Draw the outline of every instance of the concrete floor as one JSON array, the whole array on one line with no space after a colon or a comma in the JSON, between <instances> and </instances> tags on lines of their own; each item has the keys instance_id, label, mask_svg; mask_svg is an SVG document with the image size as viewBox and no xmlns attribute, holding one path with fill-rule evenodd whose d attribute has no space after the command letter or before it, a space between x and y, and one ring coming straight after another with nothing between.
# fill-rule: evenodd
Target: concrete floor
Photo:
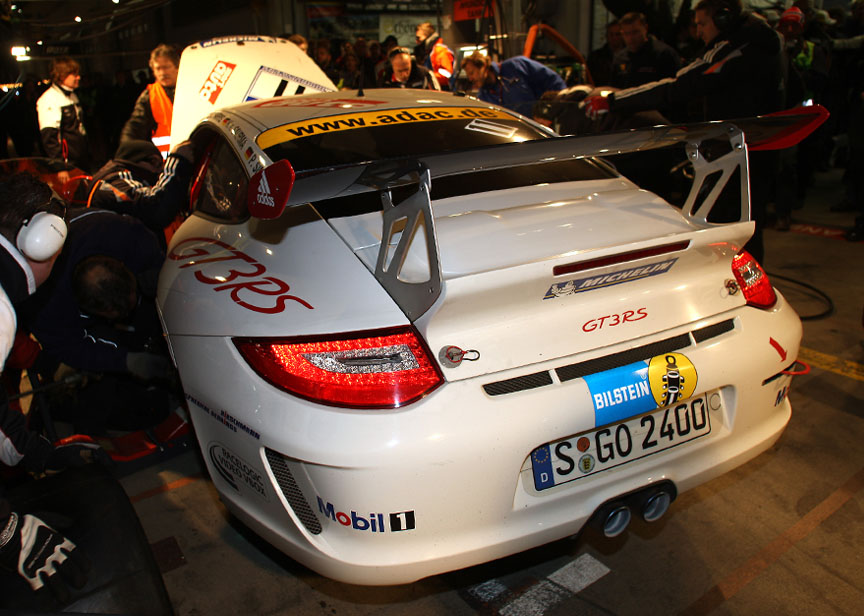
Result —
<instances>
[{"instance_id":1,"label":"concrete floor","mask_svg":"<svg viewBox=\"0 0 864 616\"><path fill-rule=\"evenodd\" d=\"M864 603L864 332L864 243L847 243L829 228L852 224L853 214L828 211L842 196L839 171L818 174L805 207L793 213L792 232L766 231L767 271L814 285L832 297L837 310L828 318L805 321L802 357L812 364L812 373L795 378L791 395L794 416L778 444L755 460L707 484L681 495L664 518L651 525L636 520L625 534L613 540L598 538L592 531L495 562L397 587L369 588L341 584L315 574L267 545L227 516L195 450L128 476L122 482L133 502L163 570L163 577L177 615L230 614L499 614L503 616L585 614L861 614ZM821 313L824 305L809 293L778 278L773 281L803 316Z\"/></svg>"}]
</instances>

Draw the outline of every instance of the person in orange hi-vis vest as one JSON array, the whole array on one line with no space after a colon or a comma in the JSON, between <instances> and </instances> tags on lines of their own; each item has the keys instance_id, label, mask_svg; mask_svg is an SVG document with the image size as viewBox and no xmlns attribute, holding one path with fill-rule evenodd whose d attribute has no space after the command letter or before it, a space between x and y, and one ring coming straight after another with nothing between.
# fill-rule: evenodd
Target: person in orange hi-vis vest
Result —
<instances>
[{"instance_id":1,"label":"person in orange hi-vis vest","mask_svg":"<svg viewBox=\"0 0 864 616\"><path fill-rule=\"evenodd\" d=\"M160 44L151 52L149 65L155 79L154 83L148 85L138 98L132 113L121 133L120 142L128 139L145 140L152 140L162 154L163 158L167 157L170 147L170 134L174 96L179 68L180 51L172 45Z\"/></svg>"}]
</instances>

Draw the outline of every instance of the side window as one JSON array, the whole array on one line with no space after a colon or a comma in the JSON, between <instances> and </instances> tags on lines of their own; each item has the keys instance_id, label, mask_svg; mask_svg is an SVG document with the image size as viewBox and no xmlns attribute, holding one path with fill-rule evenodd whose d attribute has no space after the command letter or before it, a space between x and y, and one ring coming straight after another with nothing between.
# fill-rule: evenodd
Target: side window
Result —
<instances>
[{"instance_id":1,"label":"side window","mask_svg":"<svg viewBox=\"0 0 864 616\"><path fill-rule=\"evenodd\" d=\"M205 153L206 159L193 185L192 211L197 213L229 222L241 222L249 217L246 200L248 180L245 169L230 146L218 135L211 142Z\"/></svg>"}]
</instances>

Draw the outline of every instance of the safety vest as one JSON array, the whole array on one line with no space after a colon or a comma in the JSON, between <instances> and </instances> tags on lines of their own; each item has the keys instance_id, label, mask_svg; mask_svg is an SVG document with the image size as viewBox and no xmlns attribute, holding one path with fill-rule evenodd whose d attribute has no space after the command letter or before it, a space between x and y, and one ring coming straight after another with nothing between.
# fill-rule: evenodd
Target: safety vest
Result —
<instances>
[{"instance_id":1,"label":"safety vest","mask_svg":"<svg viewBox=\"0 0 864 616\"><path fill-rule=\"evenodd\" d=\"M173 103L161 85L157 82L147 85L149 94L149 98L152 115L157 124L157 126L151 137L154 144L159 150L165 159L170 151L171 131L171 126L173 107Z\"/></svg>"}]
</instances>

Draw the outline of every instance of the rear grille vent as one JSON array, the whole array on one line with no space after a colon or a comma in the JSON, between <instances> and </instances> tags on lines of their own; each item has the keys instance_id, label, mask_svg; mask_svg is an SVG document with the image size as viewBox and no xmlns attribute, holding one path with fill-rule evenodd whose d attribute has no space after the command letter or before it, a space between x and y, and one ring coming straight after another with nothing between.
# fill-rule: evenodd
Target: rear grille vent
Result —
<instances>
[{"instance_id":1,"label":"rear grille vent","mask_svg":"<svg viewBox=\"0 0 864 616\"><path fill-rule=\"evenodd\" d=\"M311 534L316 535L322 533L322 528L320 522L313 512L308 502L299 488L288 466L285 457L273 450L265 447L265 454L274 476L282 492L295 514Z\"/></svg>"},{"instance_id":2,"label":"rear grille vent","mask_svg":"<svg viewBox=\"0 0 864 616\"><path fill-rule=\"evenodd\" d=\"M556 369L556 373L562 382L601 372L643 360L649 359L654 356L674 351L690 346L690 338L687 333L674 337L611 355L566 366Z\"/></svg>"},{"instance_id":3,"label":"rear grille vent","mask_svg":"<svg viewBox=\"0 0 864 616\"><path fill-rule=\"evenodd\" d=\"M548 371L545 371L537 373L505 380L483 386L485 392L491 396L495 396L527 390L552 384L552 378Z\"/></svg>"},{"instance_id":4,"label":"rear grille vent","mask_svg":"<svg viewBox=\"0 0 864 616\"><path fill-rule=\"evenodd\" d=\"M719 336L734 329L734 319L724 321L663 340L603 357L555 368L555 372L561 382L567 381L624 366L639 361L644 361L661 354L680 350L691 345L691 337L698 344L711 338ZM549 370L535 373L483 385L483 388L487 395L496 396L528 390L553 384Z\"/></svg>"}]
</instances>

